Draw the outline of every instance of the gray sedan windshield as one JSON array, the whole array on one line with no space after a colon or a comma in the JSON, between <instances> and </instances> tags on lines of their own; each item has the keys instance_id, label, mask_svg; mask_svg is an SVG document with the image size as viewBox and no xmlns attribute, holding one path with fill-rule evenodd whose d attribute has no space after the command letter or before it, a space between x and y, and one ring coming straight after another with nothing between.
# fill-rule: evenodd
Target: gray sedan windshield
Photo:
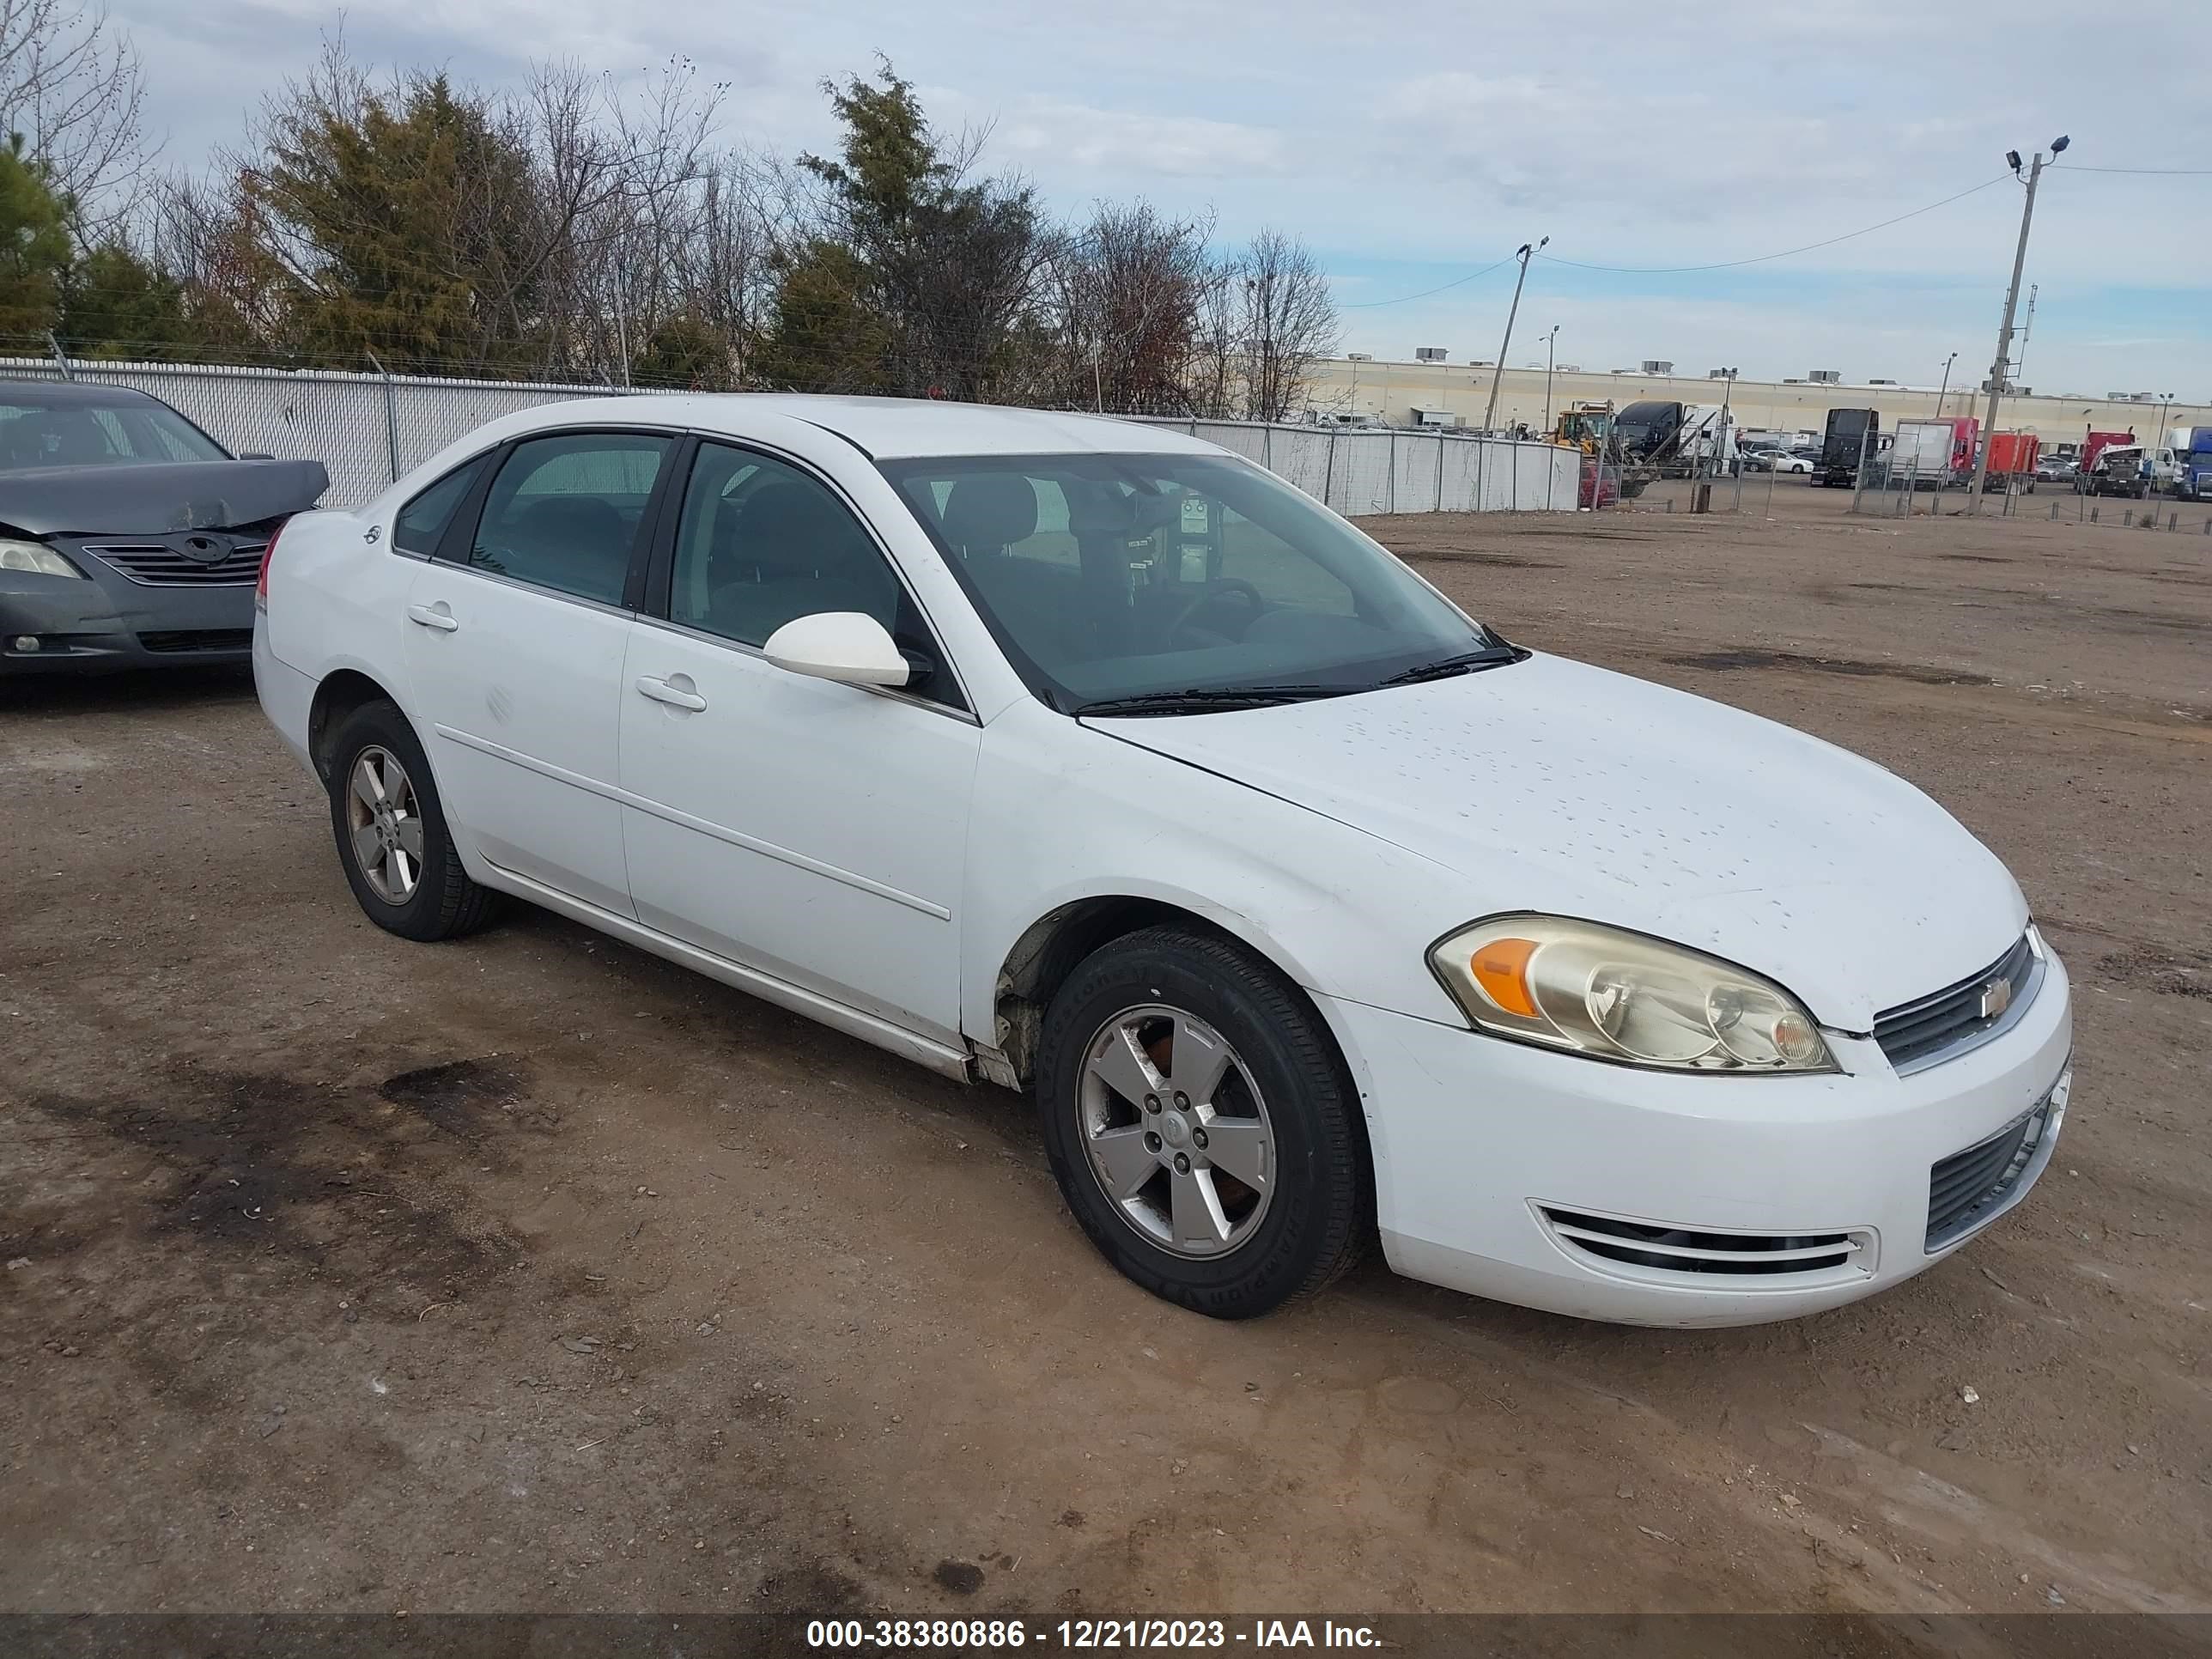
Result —
<instances>
[{"instance_id":1,"label":"gray sedan windshield","mask_svg":"<svg viewBox=\"0 0 2212 1659\"><path fill-rule=\"evenodd\" d=\"M46 467L220 461L230 459L220 447L174 410L161 404L135 399L113 404L26 402L11 404L0 396L0 471Z\"/></svg>"},{"instance_id":2,"label":"gray sedan windshield","mask_svg":"<svg viewBox=\"0 0 2212 1659\"><path fill-rule=\"evenodd\" d=\"M885 461L881 468L930 533L1018 669L1042 697L1065 712L1175 714L1371 690L1388 682L1492 665L1516 655L1365 538L1274 475L1234 459L1173 455L1051 455Z\"/></svg>"}]
</instances>

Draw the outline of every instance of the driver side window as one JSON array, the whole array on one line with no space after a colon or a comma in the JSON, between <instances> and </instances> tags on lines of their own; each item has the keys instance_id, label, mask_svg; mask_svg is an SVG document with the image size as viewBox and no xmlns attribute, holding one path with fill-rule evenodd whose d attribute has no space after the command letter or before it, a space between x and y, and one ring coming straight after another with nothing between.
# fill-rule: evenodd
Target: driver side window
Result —
<instances>
[{"instance_id":1,"label":"driver side window","mask_svg":"<svg viewBox=\"0 0 2212 1659\"><path fill-rule=\"evenodd\" d=\"M839 499L813 477L775 458L714 442L702 442L689 480L677 534L670 592L670 620L746 645L760 647L781 625L802 617L830 611L858 611L872 617L896 635L901 629L903 592L871 537Z\"/></svg>"}]
</instances>

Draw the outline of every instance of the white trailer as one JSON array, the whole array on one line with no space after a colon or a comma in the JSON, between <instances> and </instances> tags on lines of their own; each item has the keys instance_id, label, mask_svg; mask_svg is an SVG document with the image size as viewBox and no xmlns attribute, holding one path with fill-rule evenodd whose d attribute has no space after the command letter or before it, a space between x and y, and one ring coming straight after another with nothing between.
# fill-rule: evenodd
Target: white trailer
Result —
<instances>
[{"instance_id":1,"label":"white trailer","mask_svg":"<svg viewBox=\"0 0 2212 1659\"><path fill-rule=\"evenodd\" d=\"M1892 484L1910 483L1940 489L1950 482L1954 447L1958 434L1951 421L1905 420L1899 422L1887 459L1888 477Z\"/></svg>"}]
</instances>

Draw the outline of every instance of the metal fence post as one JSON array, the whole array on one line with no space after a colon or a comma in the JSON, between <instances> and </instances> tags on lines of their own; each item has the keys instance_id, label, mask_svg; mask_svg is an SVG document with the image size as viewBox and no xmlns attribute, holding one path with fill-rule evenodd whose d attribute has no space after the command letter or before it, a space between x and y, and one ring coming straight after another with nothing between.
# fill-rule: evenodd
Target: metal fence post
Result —
<instances>
[{"instance_id":1,"label":"metal fence post","mask_svg":"<svg viewBox=\"0 0 2212 1659\"><path fill-rule=\"evenodd\" d=\"M1273 426L1271 422L1263 427L1263 467L1273 472L1272 443Z\"/></svg>"},{"instance_id":2,"label":"metal fence post","mask_svg":"<svg viewBox=\"0 0 2212 1659\"><path fill-rule=\"evenodd\" d=\"M385 405L389 474L392 480L396 482L401 475L398 449L395 392L391 375L374 353L364 349L364 354L381 379Z\"/></svg>"},{"instance_id":3,"label":"metal fence post","mask_svg":"<svg viewBox=\"0 0 2212 1659\"><path fill-rule=\"evenodd\" d=\"M1330 497L1333 490L1334 459L1336 447L1337 433L1333 426L1328 434L1328 445L1325 460L1324 487L1322 500L1324 506L1333 506Z\"/></svg>"},{"instance_id":4,"label":"metal fence post","mask_svg":"<svg viewBox=\"0 0 2212 1659\"><path fill-rule=\"evenodd\" d=\"M1863 427L1858 463L1854 477L1852 501L1850 511L1856 516L1859 512L1867 466L1867 453L1870 434L1869 429Z\"/></svg>"},{"instance_id":5,"label":"metal fence post","mask_svg":"<svg viewBox=\"0 0 2212 1659\"><path fill-rule=\"evenodd\" d=\"M1393 427L1388 434L1387 463L1389 469L1389 480L1387 487L1386 508L1390 514L1395 514L1395 430Z\"/></svg>"},{"instance_id":6,"label":"metal fence post","mask_svg":"<svg viewBox=\"0 0 2212 1659\"><path fill-rule=\"evenodd\" d=\"M1522 445L1516 440L1512 444L1512 488L1510 510L1515 512L1522 511L1522 502L1519 492L1519 461Z\"/></svg>"},{"instance_id":7,"label":"metal fence post","mask_svg":"<svg viewBox=\"0 0 2212 1659\"><path fill-rule=\"evenodd\" d=\"M1436 485L1436 511L1441 514L1444 509L1444 465L1447 440L1443 434L1438 434L1434 440L1437 448Z\"/></svg>"}]
</instances>

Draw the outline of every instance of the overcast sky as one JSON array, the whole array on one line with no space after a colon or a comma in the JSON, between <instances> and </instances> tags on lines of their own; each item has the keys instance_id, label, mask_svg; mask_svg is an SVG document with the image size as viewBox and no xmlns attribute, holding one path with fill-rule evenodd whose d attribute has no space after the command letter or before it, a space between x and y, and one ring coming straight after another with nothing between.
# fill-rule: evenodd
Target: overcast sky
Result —
<instances>
[{"instance_id":1,"label":"overcast sky","mask_svg":"<svg viewBox=\"0 0 2212 1659\"><path fill-rule=\"evenodd\" d=\"M1389 303L1480 270L1541 234L1559 258L1607 266L1684 266L1743 259L1838 235L1997 179L1960 201L1832 247L1729 270L1626 274L1537 261L1522 303L1512 361L1542 361L1542 335L1559 324L1559 361L1604 369L1655 357L1768 379L1821 367L1933 386L1956 349L1955 384L1987 373L2021 204L2001 157L2069 133L2078 167L2212 168L2212 97L2205 96L2206 33L2171 6L2094 23L2076 0L1893 0L1662 7L1590 0L1574 7L1188 0L941 0L767 5L754 0L382 0L343 18L356 55L377 64L440 65L482 83L514 80L528 57L564 56L629 78L678 52L731 86L725 137L784 152L835 142L817 82L890 56L941 126L994 123L988 161L1027 172L1057 210L1140 194L1176 212L1212 210L1226 239L1270 223L1303 234L1334 276L1349 348L1399 358L1437 344L1460 361L1495 356L1512 287L1510 264L1426 298ZM2154 391L2212 399L2212 178L2066 172L2045 175L2027 271L2041 293L2021 380L2040 391ZM147 58L152 117L170 161L190 166L237 135L245 109L307 66L339 12L308 0L110 0Z\"/></svg>"}]
</instances>

